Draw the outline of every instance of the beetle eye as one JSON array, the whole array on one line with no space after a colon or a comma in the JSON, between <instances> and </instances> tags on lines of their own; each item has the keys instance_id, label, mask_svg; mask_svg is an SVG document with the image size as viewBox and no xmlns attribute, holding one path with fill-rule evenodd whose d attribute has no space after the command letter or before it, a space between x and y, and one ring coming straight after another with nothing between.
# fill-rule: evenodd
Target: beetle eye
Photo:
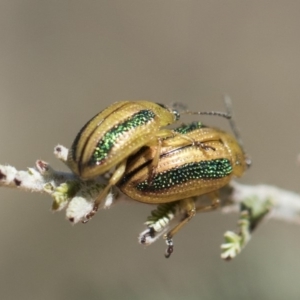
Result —
<instances>
[{"instance_id":1,"label":"beetle eye","mask_svg":"<svg viewBox=\"0 0 300 300\"><path fill-rule=\"evenodd\" d=\"M175 121L178 121L180 118L180 112L179 114L178 110L168 108L168 107L163 104L159 103L156 103L156 104L165 109L169 111L174 115L175 119Z\"/></svg>"}]
</instances>

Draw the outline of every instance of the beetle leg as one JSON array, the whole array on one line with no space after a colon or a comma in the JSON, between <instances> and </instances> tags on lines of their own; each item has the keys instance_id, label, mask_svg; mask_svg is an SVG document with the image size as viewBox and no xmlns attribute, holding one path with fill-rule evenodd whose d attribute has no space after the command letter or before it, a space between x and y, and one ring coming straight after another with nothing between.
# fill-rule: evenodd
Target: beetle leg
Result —
<instances>
[{"instance_id":1,"label":"beetle leg","mask_svg":"<svg viewBox=\"0 0 300 300\"><path fill-rule=\"evenodd\" d=\"M180 133L174 132L175 136L181 136L179 137L186 141L187 145L189 144L193 145L195 144L195 140L192 138L186 135ZM178 141L178 145L175 144L175 146L181 145L183 144L181 142L180 145Z\"/></svg>"},{"instance_id":2,"label":"beetle leg","mask_svg":"<svg viewBox=\"0 0 300 300\"><path fill-rule=\"evenodd\" d=\"M203 149L203 150L207 150L210 149L214 151L217 150L213 147L205 144L205 142L196 142L195 145L196 145Z\"/></svg>"},{"instance_id":3,"label":"beetle leg","mask_svg":"<svg viewBox=\"0 0 300 300\"><path fill-rule=\"evenodd\" d=\"M181 133L179 133L173 130L165 129L163 129L159 131L160 132L156 135L157 137L158 138L162 140L162 141L163 146L182 146L192 144L196 143L194 142L196 141L192 138L188 136ZM171 139L167 139L171 137L180 137L180 139L174 139L176 140Z\"/></svg>"},{"instance_id":4,"label":"beetle leg","mask_svg":"<svg viewBox=\"0 0 300 300\"><path fill-rule=\"evenodd\" d=\"M188 199L181 200L180 203L181 207L186 211L185 216L182 221L178 224L165 235L164 237L166 240L167 248L165 254L165 258L169 258L173 251L173 236L185 225L195 216L196 212L196 210L194 198L186 198Z\"/></svg>"},{"instance_id":5,"label":"beetle leg","mask_svg":"<svg viewBox=\"0 0 300 300\"><path fill-rule=\"evenodd\" d=\"M104 189L95 200L93 209L88 215L87 213L86 220L83 222L85 223L94 216L98 209L102 201L107 195L112 186L116 185L116 183L120 180L124 173L126 168L126 164L127 160L124 160L124 161L120 163L114 172L107 185Z\"/></svg>"},{"instance_id":6,"label":"beetle leg","mask_svg":"<svg viewBox=\"0 0 300 300\"><path fill-rule=\"evenodd\" d=\"M204 212L216 209L219 207L220 203L219 197L218 196L218 192L212 192L206 195L211 199L211 204L209 205L201 206L197 206L196 208L196 212Z\"/></svg>"},{"instance_id":7,"label":"beetle leg","mask_svg":"<svg viewBox=\"0 0 300 300\"><path fill-rule=\"evenodd\" d=\"M140 234L139 239L140 243L148 245L152 243L163 234L167 231L170 223L176 216L179 204L177 200L176 202L163 203L158 205L156 209L151 212L151 216L148 217L146 222L147 228L145 231Z\"/></svg>"},{"instance_id":8,"label":"beetle leg","mask_svg":"<svg viewBox=\"0 0 300 300\"><path fill-rule=\"evenodd\" d=\"M150 169L150 173L148 179L149 184L151 185L152 180L155 175L156 168L157 168L160 156L161 149L162 145L162 140L159 138L158 137L157 144L157 149L156 147L155 155L152 161Z\"/></svg>"},{"instance_id":9,"label":"beetle leg","mask_svg":"<svg viewBox=\"0 0 300 300\"><path fill-rule=\"evenodd\" d=\"M195 140L194 139L184 135L171 130L166 129L164 130L160 130L157 140L157 146L154 158L153 159L151 165L150 173L148 179L149 184L151 184L152 180L155 175L155 172L158 165L162 146L178 146L182 147L184 145L195 144ZM182 138L175 142L174 141L170 142L169 140L164 138L170 137L174 137L175 136L179 136ZM185 143L182 143L184 139Z\"/></svg>"},{"instance_id":10,"label":"beetle leg","mask_svg":"<svg viewBox=\"0 0 300 300\"><path fill-rule=\"evenodd\" d=\"M173 236L185 225L194 217L196 213L201 212L209 211L218 208L218 207L220 203L217 192L212 192L208 194L208 197L211 198L211 204L209 205L195 207L195 199L193 198L188 198L180 201L181 208L186 211L185 212L185 216L179 224L178 224L165 235L164 237L166 240L167 248L165 254L165 258L169 258L171 254L172 254L174 249L173 240Z\"/></svg>"},{"instance_id":11,"label":"beetle leg","mask_svg":"<svg viewBox=\"0 0 300 300\"><path fill-rule=\"evenodd\" d=\"M175 131L171 131L173 137L180 137L180 139L174 139L176 140L171 139L167 139L163 140L163 145L166 146L174 146L174 147L178 146L182 147L183 146L189 145L193 145L195 144L195 140L192 138L186 135L179 133Z\"/></svg>"},{"instance_id":12,"label":"beetle leg","mask_svg":"<svg viewBox=\"0 0 300 300\"><path fill-rule=\"evenodd\" d=\"M157 167L159 161L162 144L164 139L168 137L172 137L174 136L174 132L171 130L167 129L163 129L158 132L156 136L156 140L155 140L148 144L148 146L156 145L156 150L155 155L152 161L150 169L150 173L148 178L148 182L151 184L151 182L155 174L155 171Z\"/></svg>"},{"instance_id":13,"label":"beetle leg","mask_svg":"<svg viewBox=\"0 0 300 300\"><path fill-rule=\"evenodd\" d=\"M170 137L174 137L175 135L179 135L185 140L187 145L189 144L193 144L195 141L191 138L187 136L180 134L179 134L172 130L164 129L165 130L160 130L160 131L157 135L157 140L156 144L157 144L155 155L153 159L151 164L150 173L148 179L149 184L151 184L151 182L154 176L155 176L155 172L158 165L161 151L162 145L167 146L182 146L183 144L182 139L178 140L175 144L174 142L170 144L168 143L168 139L164 138Z\"/></svg>"},{"instance_id":14,"label":"beetle leg","mask_svg":"<svg viewBox=\"0 0 300 300\"><path fill-rule=\"evenodd\" d=\"M211 146L206 145L205 143L206 141L197 142L192 138L186 135L177 132L172 130L164 129L165 130L160 130L160 131L157 135L157 148L151 165L150 172L148 179L149 184L151 184L151 182L155 174L155 171L158 165L162 146L183 147L183 146L192 145L196 145L200 147L204 150L206 150L210 149L214 151L215 151L215 148ZM174 140L172 139L168 139L168 137L175 137L173 136L181 137L179 138ZM208 143L209 142L215 139L207 139ZM219 139L220 138L216 139L218 141Z\"/></svg>"}]
</instances>

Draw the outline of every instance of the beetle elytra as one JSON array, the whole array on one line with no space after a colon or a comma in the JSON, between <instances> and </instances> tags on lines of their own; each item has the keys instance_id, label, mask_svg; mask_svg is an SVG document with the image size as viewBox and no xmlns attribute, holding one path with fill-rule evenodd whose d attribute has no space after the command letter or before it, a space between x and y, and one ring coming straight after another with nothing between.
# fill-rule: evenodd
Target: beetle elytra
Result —
<instances>
[{"instance_id":1,"label":"beetle elytra","mask_svg":"<svg viewBox=\"0 0 300 300\"><path fill-rule=\"evenodd\" d=\"M167 146L161 147L155 174L149 182L150 169L151 163L155 156L156 150L154 147L145 147L129 158L124 176L117 185L121 191L134 200L151 204L161 204L173 202L178 202L184 212L184 217L177 225L166 234L167 246L166 257L169 257L173 251L173 237L198 211L205 211L217 208L219 203L218 190L229 183L233 176L239 177L243 175L247 167L247 160L244 152L234 137L227 133L219 129L206 127L199 123L193 123L179 127L176 131L187 136L195 141L193 144L185 144L179 146L180 135L167 138L168 142ZM202 207L196 207L195 196L206 195L211 199L211 203ZM141 240L146 240L147 236L153 234L153 229L150 225L149 230Z\"/></svg>"},{"instance_id":2,"label":"beetle elytra","mask_svg":"<svg viewBox=\"0 0 300 300\"><path fill-rule=\"evenodd\" d=\"M164 127L176 122L180 116L178 111L170 109L161 104L155 103L148 101L123 101L115 103L96 115L86 123L77 135L69 151L67 163L71 170L80 177L87 180L94 178L105 173L115 167L115 169L107 185L95 201L94 209L87 217L88 220L97 210L99 205L114 184L115 185L121 179L126 169L127 161L128 157L135 154L138 150L145 146L155 148L156 152L152 161L151 170L149 177L149 182L156 172L156 166L159 159L160 149L162 145L167 143L190 144L194 142L190 137L177 133L170 129ZM230 117L226 114L217 112L198 112L194 114L203 114L220 115L224 117ZM181 135L181 140L170 140L166 138L176 135ZM193 114L188 111L184 113Z\"/></svg>"}]
</instances>

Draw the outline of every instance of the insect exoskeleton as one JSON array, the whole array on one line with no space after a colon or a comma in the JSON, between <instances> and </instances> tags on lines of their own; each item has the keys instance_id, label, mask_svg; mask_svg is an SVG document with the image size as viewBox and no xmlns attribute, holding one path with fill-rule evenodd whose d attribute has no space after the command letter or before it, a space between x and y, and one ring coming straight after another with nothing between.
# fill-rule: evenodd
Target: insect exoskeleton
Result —
<instances>
[{"instance_id":1,"label":"insect exoskeleton","mask_svg":"<svg viewBox=\"0 0 300 300\"><path fill-rule=\"evenodd\" d=\"M138 201L151 204L160 204L176 202L184 212L184 218L173 228L165 236L168 245L165 256L169 257L173 251L173 237L198 211L207 211L215 208L219 205L218 190L227 184L233 176L241 177L247 167L247 161L243 150L233 136L219 129L207 127L197 122L181 126L175 130L179 135L167 138L168 144L160 149L159 157L154 176L149 179L149 175L151 170L151 163L155 156L156 151L154 147L144 147L128 160L126 170L124 176L117 185L122 192L131 198ZM195 205L195 196L206 195L211 199L211 204L200 207ZM154 227L156 223L152 225L148 224L149 230L140 239L141 243L145 243L148 236L154 237L155 233ZM195 143L179 145L182 133L195 142ZM166 214L161 216L161 219L169 218L169 211ZM156 222L161 222L159 218Z\"/></svg>"},{"instance_id":2,"label":"insect exoskeleton","mask_svg":"<svg viewBox=\"0 0 300 300\"><path fill-rule=\"evenodd\" d=\"M159 159L154 176L149 182L149 168L155 156L156 151L156 147L144 147L128 160L126 170L124 176L117 185L121 191L131 198L140 202L157 204L170 202L205 194L216 191L228 183L233 175L239 177L243 174L246 168L245 154L233 136L219 129L206 127L199 123L192 123L191 125L179 127L176 131L184 134L196 142L190 144L178 145L183 136L180 135L167 138L168 146L162 146L160 150ZM171 145L173 141L175 146Z\"/></svg>"},{"instance_id":3,"label":"insect exoskeleton","mask_svg":"<svg viewBox=\"0 0 300 300\"><path fill-rule=\"evenodd\" d=\"M166 128L166 126L176 122L180 116L178 111L167 107L162 104L142 100L140 101L124 101L115 103L96 115L89 121L85 125L79 132L74 141L69 152L67 163L71 170L83 179L92 179L114 168L113 173L107 185L97 198L94 204L94 210L87 216L87 220L96 212L99 205L106 196L113 185L115 185L122 177L125 171L127 160L129 156L134 154L144 146L152 147L156 149L156 153L153 158L149 180L155 174L161 146L166 144L170 141L166 138L176 135L181 135L181 139L172 141L173 145L176 141L181 145L195 142L189 137ZM230 118L229 114L217 112L195 112L185 111L184 114L199 114L216 115Z\"/></svg>"},{"instance_id":4,"label":"insect exoskeleton","mask_svg":"<svg viewBox=\"0 0 300 300\"><path fill-rule=\"evenodd\" d=\"M116 168L107 186L99 196L96 201L94 210L87 218L93 215L101 201L107 194L109 190L122 176L125 170L126 162L128 156L133 154L145 145L152 146L159 144L162 139L173 134L172 130L168 129L164 129L164 127L175 122L179 119L179 113L161 104L145 101L124 101L115 103L96 115L85 124L76 137L69 152L67 164L73 172L83 179L91 179L103 174L113 168Z\"/></svg>"},{"instance_id":5,"label":"insect exoskeleton","mask_svg":"<svg viewBox=\"0 0 300 300\"><path fill-rule=\"evenodd\" d=\"M90 179L102 174L109 170L121 162L127 157L143 146L156 141L158 137L162 136L164 137L171 133L171 131L161 133L159 129L173 123L179 119L179 113L164 106L164 105L147 101L138 101L134 102L128 101L122 101L113 104L93 117L85 124L77 135L71 147L68 157L68 164L74 173L84 179Z\"/></svg>"}]
</instances>

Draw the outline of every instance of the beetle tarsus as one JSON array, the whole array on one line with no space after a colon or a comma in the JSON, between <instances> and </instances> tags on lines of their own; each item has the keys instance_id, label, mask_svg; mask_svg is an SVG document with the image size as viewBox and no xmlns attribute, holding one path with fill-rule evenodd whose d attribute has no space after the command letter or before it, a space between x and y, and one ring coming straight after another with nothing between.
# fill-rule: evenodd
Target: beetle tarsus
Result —
<instances>
[{"instance_id":1,"label":"beetle tarsus","mask_svg":"<svg viewBox=\"0 0 300 300\"><path fill-rule=\"evenodd\" d=\"M195 142L195 145L200 147L204 150L210 150L208 149L215 151L217 150L213 147L208 145L207 145L203 142Z\"/></svg>"},{"instance_id":2,"label":"beetle tarsus","mask_svg":"<svg viewBox=\"0 0 300 300\"><path fill-rule=\"evenodd\" d=\"M165 254L165 258L169 258L173 252L174 250L174 246L172 238L168 238L166 241L167 247Z\"/></svg>"}]
</instances>

